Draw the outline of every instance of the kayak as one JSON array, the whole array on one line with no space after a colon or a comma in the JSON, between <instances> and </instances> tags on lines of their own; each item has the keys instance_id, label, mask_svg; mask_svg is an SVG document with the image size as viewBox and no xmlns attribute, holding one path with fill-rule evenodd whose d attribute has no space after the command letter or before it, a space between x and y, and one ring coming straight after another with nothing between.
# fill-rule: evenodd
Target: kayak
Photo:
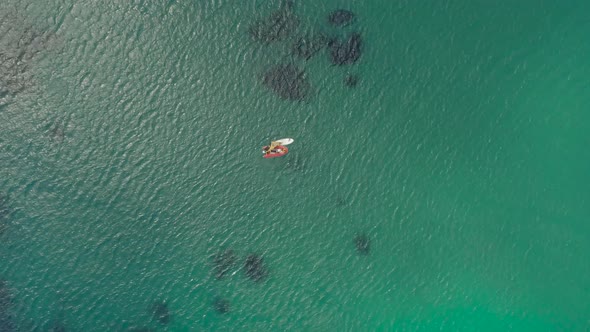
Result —
<instances>
[{"instance_id":1,"label":"kayak","mask_svg":"<svg viewBox=\"0 0 590 332\"><path fill-rule=\"evenodd\" d=\"M276 140L276 142L281 143L279 144L285 146L290 144L294 142L294 139L290 138L285 138L283 139Z\"/></svg>"},{"instance_id":2,"label":"kayak","mask_svg":"<svg viewBox=\"0 0 590 332\"><path fill-rule=\"evenodd\" d=\"M288 153L288 149L287 147L283 145L278 145L280 146L276 146L274 150L278 151L276 152L272 152L267 154L264 150L268 149L270 147L268 146L263 147L263 158L274 158L283 156L287 154Z\"/></svg>"}]
</instances>

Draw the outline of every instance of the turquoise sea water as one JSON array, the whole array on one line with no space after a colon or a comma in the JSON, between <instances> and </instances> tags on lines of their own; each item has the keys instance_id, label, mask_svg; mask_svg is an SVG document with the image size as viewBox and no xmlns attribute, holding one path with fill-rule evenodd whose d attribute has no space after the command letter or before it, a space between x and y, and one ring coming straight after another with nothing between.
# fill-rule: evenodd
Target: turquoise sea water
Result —
<instances>
[{"instance_id":1,"label":"turquoise sea water","mask_svg":"<svg viewBox=\"0 0 590 332\"><path fill-rule=\"evenodd\" d=\"M590 186L590 111L590 25L587 1L451 1L297 1L293 8L301 23L294 36L310 31L342 36L357 30L363 35L363 54L354 66L331 66L326 49L307 62L289 55L290 40L264 45L249 38L248 26L280 7L279 1L27 1L5 0L0 3L0 195L0 216L0 256L0 296L12 298L8 305L0 298L0 331L47 331L60 325L71 331L129 331L140 328L168 331L583 331L590 329ZM313 91L304 102L283 101L261 84L261 74L271 65L293 63L305 70ZM258 149L272 138L293 137L296 141L285 158L263 160ZM269 277L257 283L247 279L241 265L250 253L262 255ZM239 257L227 277L216 281L212 256L229 248ZM348 8L357 14L355 23L340 30L325 22L330 10ZM157 301L166 301L171 319L165 326L153 318L149 308ZM370 240L370 254L358 254L353 238L364 233ZM356 88L345 87L341 80L350 72L361 78ZM220 297L230 304L229 313L217 313L213 304Z\"/></svg>"}]
</instances>

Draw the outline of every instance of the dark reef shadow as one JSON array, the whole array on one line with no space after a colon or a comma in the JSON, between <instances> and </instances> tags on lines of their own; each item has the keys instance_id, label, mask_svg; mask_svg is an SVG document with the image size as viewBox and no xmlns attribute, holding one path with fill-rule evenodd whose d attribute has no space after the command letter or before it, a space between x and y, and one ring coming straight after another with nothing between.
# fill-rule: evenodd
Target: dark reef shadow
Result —
<instances>
[{"instance_id":1,"label":"dark reef shadow","mask_svg":"<svg viewBox=\"0 0 590 332\"><path fill-rule=\"evenodd\" d=\"M357 252L362 255L367 255L370 253L371 247L371 243L370 239L368 235L364 233L360 233L354 236L354 242Z\"/></svg>"},{"instance_id":2,"label":"dark reef shadow","mask_svg":"<svg viewBox=\"0 0 590 332\"><path fill-rule=\"evenodd\" d=\"M291 54L298 58L305 60L309 60L316 55L323 49L328 46L329 38L324 35L324 34L318 33L317 34L301 36L296 39L292 44L291 49Z\"/></svg>"},{"instance_id":3,"label":"dark reef shadow","mask_svg":"<svg viewBox=\"0 0 590 332\"><path fill-rule=\"evenodd\" d=\"M362 38L360 34L356 32L354 32L344 41L334 38L329 41L330 55L330 59L333 64L341 66L345 65L349 65L354 63L358 61L361 55L362 51Z\"/></svg>"},{"instance_id":4,"label":"dark reef shadow","mask_svg":"<svg viewBox=\"0 0 590 332\"><path fill-rule=\"evenodd\" d=\"M342 9L338 9L331 12L328 16L328 21L331 25L339 27L347 26L348 25L354 23L355 19L355 14L351 11Z\"/></svg>"},{"instance_id":5,"label":"dark reef shadow","mask_svg":"<svg viewBox=\"0 0 590 332\"><path fill-rule=\"evenodd\" d=\"M311 90L311 86L304 70L293 64L283 64L270 67L263 74L262 81L263 85L275 93L280 99L295 101L301 101L308 97Z\"/></svg>"},{"instance_id":6,"label":"dark reef shadow","mask_svg":"<svg viewBox=\"0 0 590 332\"><path fill-rule=\"evenodd\" d=\"M247 278L255 282L261 282L265 280L268 276L268 271L266 267L262 257L257 254L251 254L247 256L244 265L244 271Z\"/></svg>"},{"instance_id":7,"label":"dark reef shadow","mask_svg":"<svg viewBox=\"0 0 590 332\"><path fill-rule=\"evenodd\" d=\"M221 297L216 297L213 301L212 306L213 304L213 308L217 313L222 314L226 314L230 312L231 308L230 302L226 299Z\"/></svg>"},{"instance_id":8,"label":"dark reef shadow","mask_svg":"<svg viewBox=\"0 0 590 332\"><path fill-rule=\"evenodd\" d=\"M170 311L166 302L162 301L158 300L160 301L156 301L150 306L149 310L153 318L154 319L162 325L166 325L170 323L171 319L172 319Z\"/></svg>"},{"instance_id":9,"label":"dark reef shadow","mask_svg":"<svg viewBox=\"0 0 590 332\"><path fill-rule=\"evenodd\" d=\"M267 44L270 43L284 40L295 33L300 23L299 18L294 14L293 1L286 1L281 7L281 8L272 12L267 16L259 19L250 25L248 31L253 40Z\"/></svg>"},{"instance_id":10,"label":"dark reef shadow","mask_svg":"<svg viewBox=\"0 0 590 332\"><path fill-rule=\"evenodd\" d=\"M359 78L357 75L349 74L343 79L343 82L346 87L352 88L357 86L360 79Z\"/></svg>"}]
</instances>

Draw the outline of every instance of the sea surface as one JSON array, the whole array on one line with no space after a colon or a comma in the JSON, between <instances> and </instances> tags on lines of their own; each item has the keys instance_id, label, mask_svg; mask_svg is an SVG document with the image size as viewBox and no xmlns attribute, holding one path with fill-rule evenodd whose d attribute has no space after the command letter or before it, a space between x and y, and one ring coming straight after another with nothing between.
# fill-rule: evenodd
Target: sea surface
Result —
<instances>
[{"instance_id":1,"label":"sea surface","mask_svg":"<svg viewBox=\"0 0 590 332\"><path fill-rule=\"evenodd\" d=\"M553 0L487 1L297 0L290 4L279 1L197 0L1 0L0 5L0 331L590 331L590 87L590 2ZM300 35L320 35L345 39L356 31L363 37L359 61L341 66L332 64L328 47L306 61L292 54L291 46ZM309 89L302 100L283 98L263 83L265 71L285 63L299 69ZM271 41L253 39L252 26L270 26L284 9L297 20ZM271 139L295 138L286 157L263 160L259 149ZM326 17L335 9L353 10L356 19L344 28L330 25ZM343 84L348 74L359 79L353 88ZM253 261L257 279L245 266Z\"/></svg>"}]
</instances>

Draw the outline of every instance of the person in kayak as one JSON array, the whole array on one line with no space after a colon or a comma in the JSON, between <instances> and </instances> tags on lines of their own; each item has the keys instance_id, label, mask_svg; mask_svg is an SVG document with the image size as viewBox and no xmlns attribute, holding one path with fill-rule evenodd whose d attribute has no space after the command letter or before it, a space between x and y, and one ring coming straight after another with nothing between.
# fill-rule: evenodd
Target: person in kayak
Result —
<instances>
[{"instance_id":1,"label":"person in kayak","mask_svg":"<svg viewBox=\"0 0 590 332\"><path fill-rule=\"evenodd\" d=\"M263 148L263 152L266 154L274 153L278 153L282 152L282 149L275 149L281 145L279 144L281 143L274 141L272 142L271 142L270 146L266 146Z\"/></svg>"}]
</instances>

